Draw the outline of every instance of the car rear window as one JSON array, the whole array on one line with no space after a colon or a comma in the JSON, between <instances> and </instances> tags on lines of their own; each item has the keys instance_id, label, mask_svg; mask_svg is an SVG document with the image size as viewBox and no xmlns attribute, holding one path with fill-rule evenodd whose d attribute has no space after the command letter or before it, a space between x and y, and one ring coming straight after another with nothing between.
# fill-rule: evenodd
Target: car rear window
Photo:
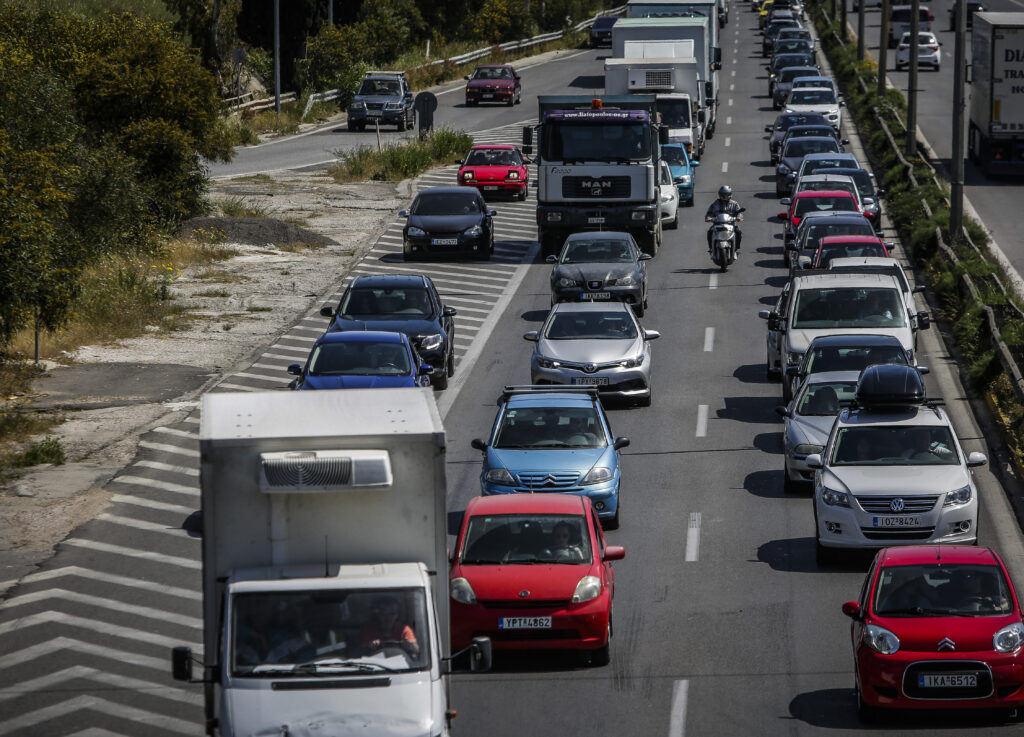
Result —
<instances>
[{"instance_id":1,"label":"car rear window","mask_svg":"<svg viewBox=\"0 0 1024 737\"><path fill-rule=\"evenodd\" d=\"M794 214L799 217L813 211L856 211L856 205L851 197L825 196L827 197L802 197L797 200Z\"/></svg>"},{"instance_id":2,"label":"car rear window","mask_svg":"<svg viewBox=\"0 0 1024 737\"><path fill-rule=\"evenodd\" d=\"M837 432L830 463L835 466L856 465L958 465L959 459L950 429L945 426L900 426L841 427Z\"/></svg>"},{"instance_id":3,"label":"car rear window","mask_svg":"<svg viewBox=\"0 0 1024 737\"><path fill-rule=\"evenodd\" d=\"M828 268L830 262L835 258L854 257L888 257L884 247L881 243L864 243L827 244L820 246L817 268Z\"/></svg>"},{"instance_id":4,"label":"car rear window","mask_svg":"<svg viewBox=\"0 0 1024 737\"><path fill-rule=\"evenodd\" d=\"M905 351L898 345L887 346L853 347L816 347L807 358L806 373L820 373L834 371L861 371L868 366L877 364L908 365ZM856 382L850 382L851 387L855 388ZM849 398L853 399L852 389Z\"/></svg>"},{"instance_id":5,"label":"car rear window","mask_svg":"<svg viewBox=\"0 0 1024 737\"><path fill-rule=\"evenodd\" d=\"M838 142L833 139L805 138L795 138L788 141L784 150L783 157L785 158L805 156L809 154L824 153L838 153Z\"/></svg>"}]
</instances>

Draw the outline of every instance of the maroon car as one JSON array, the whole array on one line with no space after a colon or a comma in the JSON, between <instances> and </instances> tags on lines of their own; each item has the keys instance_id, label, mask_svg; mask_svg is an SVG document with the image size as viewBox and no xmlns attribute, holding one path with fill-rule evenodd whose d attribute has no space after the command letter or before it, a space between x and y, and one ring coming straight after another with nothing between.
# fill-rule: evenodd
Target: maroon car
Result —
<instances>
[{"instance_id":1,"label":"maroon car","mask_svg":"<svg viewBox=\"0 0 1024 737\"><path fill-rule=\"evenodd\" d=\"M466 105L471 106L483 102L500 102L510 106L521 101L521 86L519 74L509 65L483 65L477 67L472 75L465 77L467 81L466 90Z\"/></svg>"}]
</instances>

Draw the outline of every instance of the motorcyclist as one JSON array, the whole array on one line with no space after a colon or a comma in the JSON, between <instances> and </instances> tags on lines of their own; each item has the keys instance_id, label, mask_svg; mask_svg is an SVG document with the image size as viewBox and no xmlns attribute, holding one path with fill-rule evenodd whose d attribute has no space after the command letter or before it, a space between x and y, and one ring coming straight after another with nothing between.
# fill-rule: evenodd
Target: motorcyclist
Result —
<instances>
[{"instance_id":1,"label":"motorcyclist","mask_svg":"<svg viewBox=\"0 0 1024 737\"><path fill-rule=\"evenodd\" d=\"M718 192L718 199L712 202L707 211L705 217L706 222L712 222L714 217L720 214L728 214L737 218L734 223L735 241L735 257L738 261L738 256L741 249L742 233L738 225L740 214L745 210L736 200L732 199L733 190L729 185L722 185ZM713 242L713 229L709 228L707 235L708 253L712 254Z\"/></svg>"}]
</instances>

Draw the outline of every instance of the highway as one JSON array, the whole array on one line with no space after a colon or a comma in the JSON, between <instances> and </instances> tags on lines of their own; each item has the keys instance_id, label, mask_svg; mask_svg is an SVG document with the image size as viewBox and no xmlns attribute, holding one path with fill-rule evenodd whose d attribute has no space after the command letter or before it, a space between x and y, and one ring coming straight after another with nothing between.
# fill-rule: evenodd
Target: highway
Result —
<instances>
[{"instance_id":1,"label":"highway","mask_svg":"<svg viewBox=\"0 0 1024 737\"><path fill-rule=\"evenodd\" d=\"M617 566L611 665L595 669L555 656L497 657L493 672L455 677L455 735L660 735L839 735L864 733L855 712L848 620L839 608L857 596L869 557L827 571L815 565L812 506L808 496L785 496L782 487L780 385L765 379L765 325L756 312L773 303L785 281L776 197L763 128L773 120L754 14L735 3L724 37L720 124L697 173L697 205L680 211L680 223L650 266L652 289L645 325L663 334L653 346L654 398L650 409L611 408L613 431L633 441L623 452L622 527L607 537L628 552ZM0 736L202 734L200 687L184 687L170 679L170 646L201 643L198 541L193 533L198 496L198 416L146 434L135 461L110 484L114 503L107 512L75 531L37 573L26 578L0 608ZM438 396L448 436L449 509L457 513L479 490L480 455L469 442L488 433L503 385L529 383L529 345L521 334L537 328L549 306L548 265L536 261L531 197L525 204L497 202L500 258L493 264L416 264L436 279L443 298L460 308L457 324L467 328L451 388ZM442 95L438 118L496 140L518 141L518 125L536 115L536 94L585 93L601 88L601 51L563 53L546 65L524 68L522 106L463 109L458 92ZM211 171L217 177L317 164L318 158L369 135L331 130L241 151L235 164ZM315 312L304 316L245 371L226 378L217 391L282 388L289 380L283 369L325 326ZM980 539L1007 557L1018 589L1024 591L1024 543L997 480L987 467L976 471L981 496ZM703 211L723 182L746 207L742 260L722 275L706 256ZM930 366L929 392L947 399L965 451L991 451L966 408L947 352L934 329L922 335L921 363ZM906 720L869 730L881 735L917 730L948 735L1016 734L1019 727L942 715ZM398 270L395 221L355 273ZM426 186L454 177L451 168L424 177Z\"/></svg>"}]
</instances>

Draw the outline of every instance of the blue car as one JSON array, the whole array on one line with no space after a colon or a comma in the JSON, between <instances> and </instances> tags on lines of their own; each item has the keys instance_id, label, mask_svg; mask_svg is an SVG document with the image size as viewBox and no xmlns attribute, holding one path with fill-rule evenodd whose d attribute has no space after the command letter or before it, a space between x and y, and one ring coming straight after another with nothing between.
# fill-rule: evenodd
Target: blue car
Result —
<instances>
[{"instance_id":1,"label":"blue car","mask_svg":"<svg viewBox=\"0 0 1024 737\"><path fill-rule=\"evenodd\" d=\"M488 440L474 439L471 445L485 454L480 482L483 495L561 492L589 497L606 529L615 529L619 526L620 449L630 444L627 438L614 436L595 387L507 387L499 400L499 410Z\"/></svg>"},{"instance_id":2,"label":"blue car","mask_svg":"<svg viewBox=\"0 0 1024 737\"><path fill-rule=\"evenodd\" d=\"M692 207L694 203L694 168L700 165L700 161L691 161L683 144L667 144L662 146L662 156L668 164L679 194L680 203Z\"/></svg>"},{"instance_id":3,"label":"blue car","mask_svg":"<svg viewBox=\"0 0 1024 737\"><path fill-rule=\"evenodd\" d=\"M315 343L305 364L291 364L287 372L296 376L289 386L297 390L320 390L333 389L422 387L429 386L432 367L419 358L406 335L400 333L375 331L326 332Z\"/></svg>"}]
</instances>

